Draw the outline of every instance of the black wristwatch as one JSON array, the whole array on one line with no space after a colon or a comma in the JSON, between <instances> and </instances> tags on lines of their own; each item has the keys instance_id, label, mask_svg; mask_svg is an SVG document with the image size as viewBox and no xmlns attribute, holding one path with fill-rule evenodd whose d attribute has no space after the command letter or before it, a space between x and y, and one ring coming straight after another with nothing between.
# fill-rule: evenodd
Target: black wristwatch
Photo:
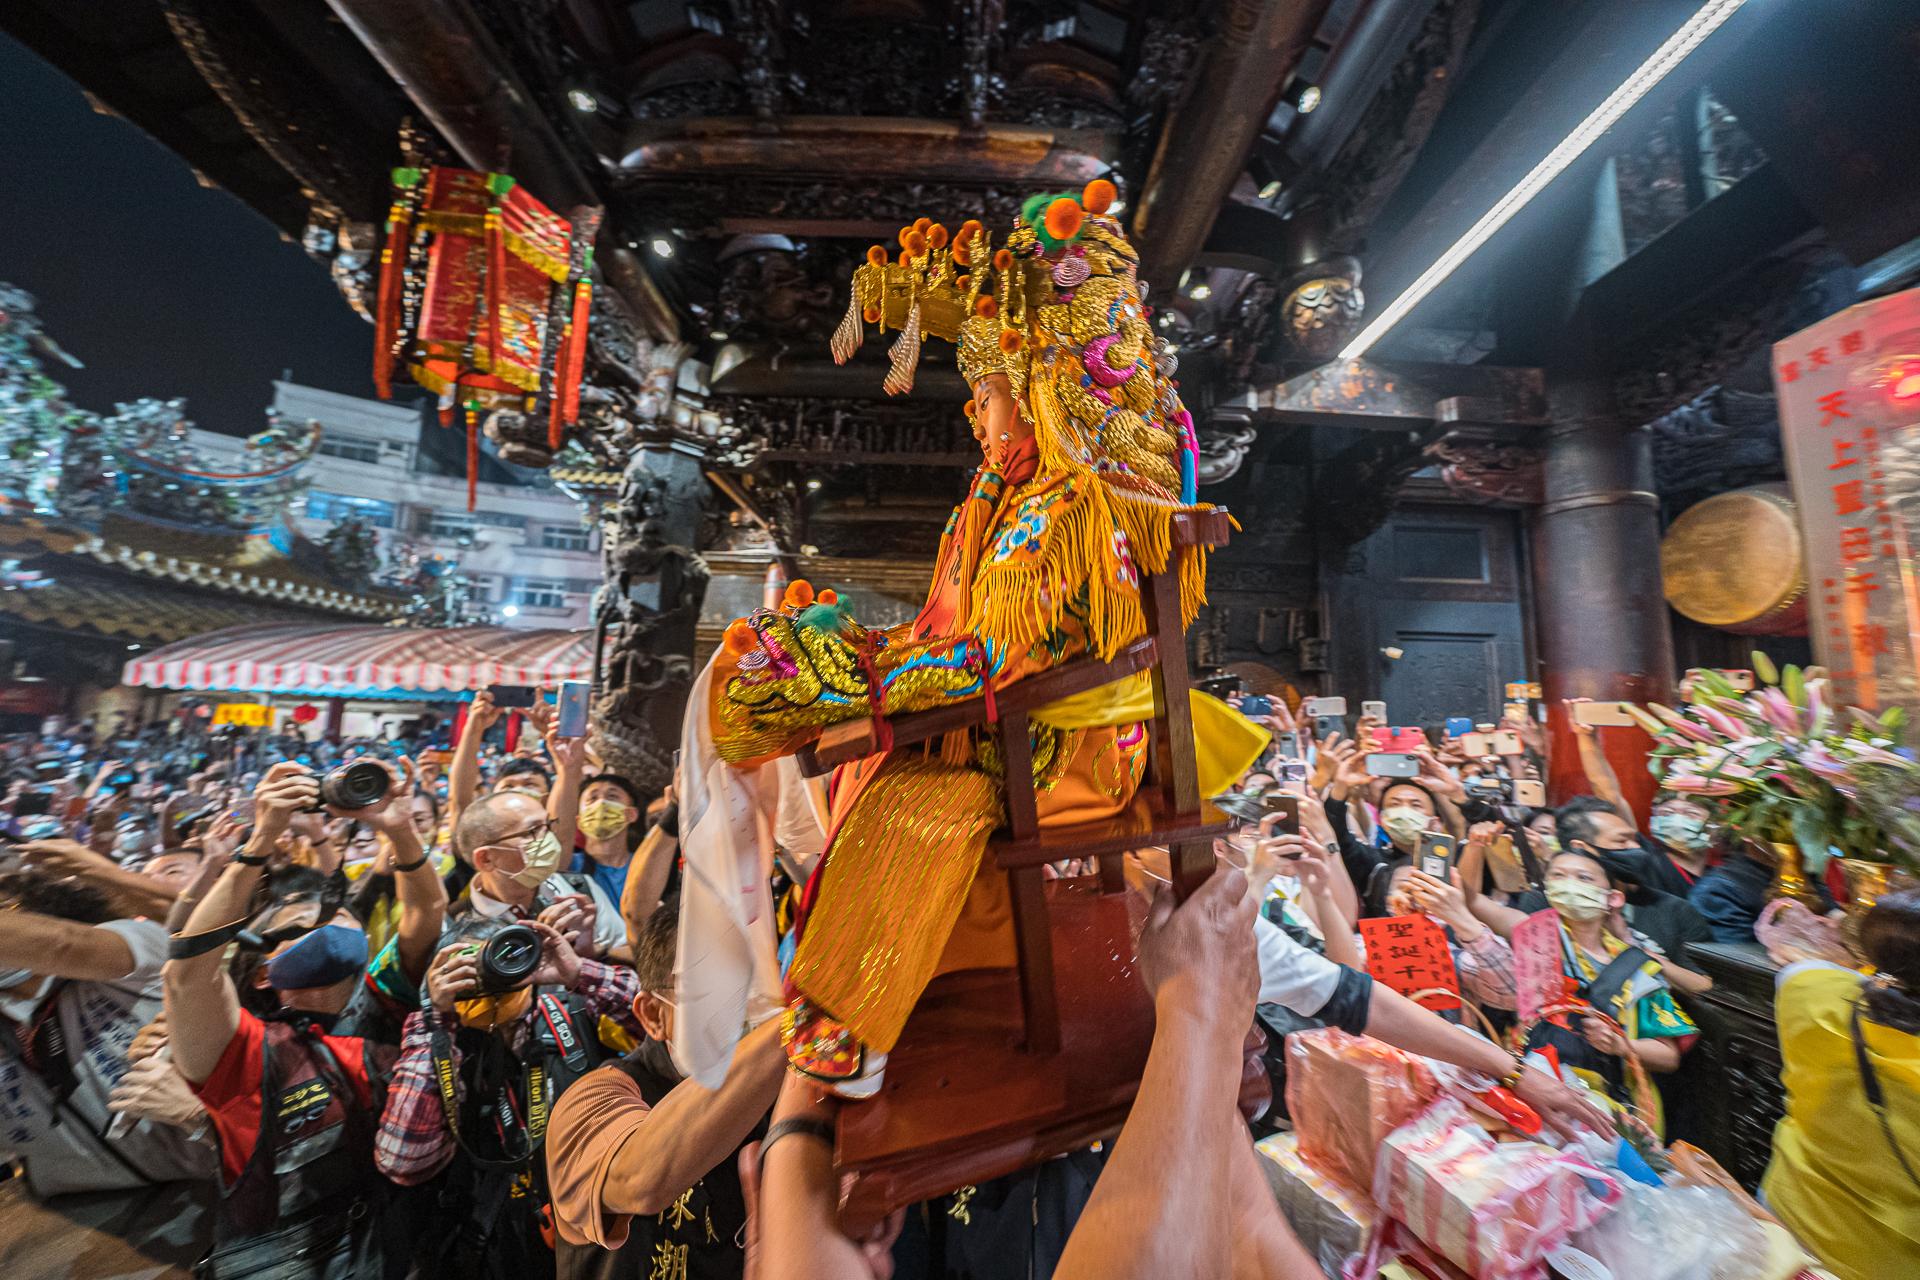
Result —
<instances>
[{"instance_id":1,"label":"black wristwatch","mask_svg":"<svg viewBox=\"0 0 1920 1280\"><path fill-rule=\"evenodd\" d=\"M392 870L396 873L405 873L415 871L429 862L431 855L424 852L417 860L406 864L392 864Z\"/></svg>"},{"instance_id":2,"label":"black wristwatch","mask_svg":"<svg viewBox=\"0 0 1920 1280\"><path fill-rule=\"evenodd\" d=\"M836 1128L832 1121L815 1117L797 1116L784 1119L773 1124L762 1139L760 1146L760 1160L763 1165L769 1152L776 1142L785 1137L797 1134L814 1137L823 1141L831 1148L835 1145Z\"/></svg>"}]
</instances>

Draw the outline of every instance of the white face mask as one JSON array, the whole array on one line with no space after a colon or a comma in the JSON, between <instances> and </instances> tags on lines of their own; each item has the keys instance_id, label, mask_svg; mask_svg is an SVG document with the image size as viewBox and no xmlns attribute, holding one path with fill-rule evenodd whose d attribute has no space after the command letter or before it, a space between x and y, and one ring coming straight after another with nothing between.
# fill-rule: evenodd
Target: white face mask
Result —
<instances>
[{"instance_id":1,"label":"white face mask","mask_svg":"<svg viewBox=\"0 0 1920 1280\"><path fill-rule=\"evenodd\" d=\"M1384 810L1381 817L1381 826L1396 843L1413 844L1420 834L1428 829L1430 818L1428 814L1412 806L1396 805Z\"/></svg>"},{"instance_id":2,"label":"white face mask","mask_svg":"<svg viewBox=\"0 0 1920 1280\"><path fill-rule=\"evenodd\" d=\"M545 831L521 850L523 865L521 870L507 874L517 883L530 888L537 888L558 869L562 852L560 844L551 831Z\"/></svg>"}]
</instances>

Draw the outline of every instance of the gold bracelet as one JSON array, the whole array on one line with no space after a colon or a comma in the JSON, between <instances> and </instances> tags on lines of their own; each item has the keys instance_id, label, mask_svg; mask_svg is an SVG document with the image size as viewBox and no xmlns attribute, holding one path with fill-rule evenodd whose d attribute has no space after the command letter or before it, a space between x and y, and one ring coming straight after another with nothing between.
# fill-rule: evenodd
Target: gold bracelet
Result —
<instances>
[{"instance_id":1,"label":"gold bracelet","mask_svg":"<svg viewBox=\"0 0 1920 1280\"><path fill-rule=\"evenodd\" d=\"M1507 1075L1499 1079L1498 1086L1511 1092L1517 1089L1518 1085L1528 1068L1523 1060L1516 1053L1513 1068Z\"/></svg>"}]
</instances>

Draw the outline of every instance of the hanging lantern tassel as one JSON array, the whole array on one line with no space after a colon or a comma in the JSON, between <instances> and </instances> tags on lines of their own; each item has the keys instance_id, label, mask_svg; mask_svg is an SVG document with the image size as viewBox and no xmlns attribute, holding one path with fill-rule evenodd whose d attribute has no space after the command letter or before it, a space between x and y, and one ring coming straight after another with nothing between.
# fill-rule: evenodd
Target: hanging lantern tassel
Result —
<instances>
[{"instance_id":1,"label":"hanging lantern tassel","mask_svg":"<svg viewBox=\"0 0 1920 1280\"><path fill-rule=\"evenodd\" d=\"M562 382L568 362L572 333L570 325L568 330L563 334L559 351L556 357L555 370L548 399L548 422L547 441L550 450L559 450L563 438L565 426L563 419L565 397Z\"/></svg>"},{"instance_id":2,"label":"hanging lantern tassel","mask_svg":"<svg viewBox=\"0 0 1920 1280\"><path fill-rule=\"evenodd\" d=\"M477 508L477 475L479 460L479 426L477 409L471 403L465 409L466 438L467 511L471 513Z\"/></svg>"},{"instance_id":3,"label":"hanging lantern tassel","mask_svg":"<svg viewBox=\"0 0 1920 1280\"><path fill-rule=\"evenodd\" d=\"M591 294L592 286L587 278L576 281L571 329L570 357L567 377L563 387L565 405L564 420L569 426L578 422L580 391L589 336Z\"/></svg>"},{"instance_id":4,"label":"hanging lantern tassel","mask_svg":"<svg viewBox=\"0 0 1920 1280\"><path fill-rule=\"evenodd\" d=\"M486 314L484 321L486 370L490 373L496 370L498 349L501 343L502 301L506 270L506 255L501 208L497 199L486 212L484 223L485 251L486 258L485 299Z\"/></svg>"},{"instance_id":5,"label":"hanging lantern tassel","mask_svg":"<svg viewBox=\"0 0 1920 1280\"><path fill-rule=\"evenodd\" d=\"M376 336L373 381L380 399L390 399L394 341L398 328L401 292L400 280L403 270L410 225L410 210L404 203L397 201L391 206L386 237L382 250L375 311Z\"/></svg>"}]
</instances>

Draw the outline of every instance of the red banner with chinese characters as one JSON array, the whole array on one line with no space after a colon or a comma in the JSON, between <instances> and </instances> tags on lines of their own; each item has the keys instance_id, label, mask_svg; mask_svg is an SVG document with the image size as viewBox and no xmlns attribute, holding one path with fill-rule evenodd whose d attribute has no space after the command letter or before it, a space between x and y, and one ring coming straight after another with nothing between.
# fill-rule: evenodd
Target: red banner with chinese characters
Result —
<instances>
[{"instance_id":1,"label":"red banner with chinese characters","mask_svg":"<svg viewBox=\"0 0 1920 1280\"><path fill-rule=\"evenodd\" d=\"M1447 939L1441 926L1424 915L1361 919L1359 927L1366 952L1368 974L1378 982L1417 1001L1424 1007L1437 1012L1461 1007L1457 974Z\"/></svg>"},{"instance_id":2,"label":"red banner with chinese characters","mask_svg":"<svg viewBox=\"0 0 1920 1280\"><path fill-rule=\"evenodd\" d=\"M1807 546L1812 634L1816 657L1831 673L1837 700L1875 710L1897 704L1920 711L1920 686L1914 667L1920 648L1920 586L1916 585L1915 537L1920 536L1920 290L1911 290L1848 308L1774 345L1773 364L1788 469Z\"/></svg>"}]
</instances>

